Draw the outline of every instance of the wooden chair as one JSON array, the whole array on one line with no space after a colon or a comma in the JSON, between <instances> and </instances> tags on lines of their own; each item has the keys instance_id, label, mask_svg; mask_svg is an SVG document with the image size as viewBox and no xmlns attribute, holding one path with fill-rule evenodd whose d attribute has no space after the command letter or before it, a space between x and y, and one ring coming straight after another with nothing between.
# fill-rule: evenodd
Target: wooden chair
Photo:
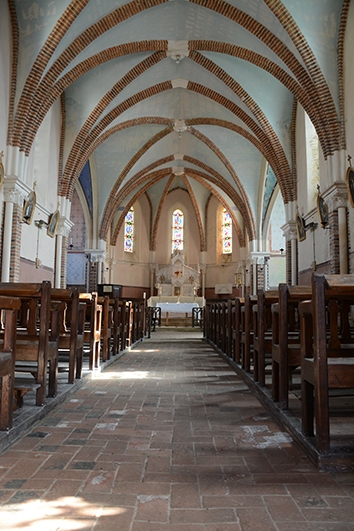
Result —
<instances>
[{"instance_id":1,"label":"wooden chair","mask_svg":"<svg viewBox=\"0 0 354 531\"><path fill-rule=\"evenodd\" d=\"M0 412L0 430L8 430L12 427L14 392L15 360L16 337L17 315L22 303L19 298L0 296L0 309L2 313L3 332L0 356L1 397Z\"/></svg>"},{"instance_id":2,"label":"wooden chair","mask_svg":"<svg viewBox=\"0 0 354 531\"><path fill-rule=\"evenodd\" d=\"M271 306L278 301L278 290L268 290L270 291L259 290L257 297L257 304L253 305L252 309L253 313L253 351L254 373L254 380L259 383L260 386L265 386L265 372L266 364L272 363L272 327Z\"/></svg>"},{"instance_id":3,"label":"wooden chair","mask_svg":"<svg viewBox=\"0 0 354 531\"><path fill-rule=\"evenodd\" d=\"M314 419L316 427L316 446L319 452L327 454L330 450L330 422L329 391L336 389L354 389L354 335L349 322L350 305L354 305L354 275L318 275L314 274L312 282L312 301L300 304L301 346L301 376L302 430L304 435L313 436L314 432Z\"/></svg>"},{"instance_id":4,"label":"wooden chair","mask_svg":"<svg viewBox=\"0 0 354 531\"><path fill-rule=\"evenodd\" d=\"M298 314L298 306L301 301L311 298L311 286L290 286L286 284L280 284L278 289L279 293L279 302L272 305L272 396L275 401L279 403L280 409L288 409L289 383L291 376L293 370L301 365L300 345L300 332Z\"/></svg>"}]
</instances>

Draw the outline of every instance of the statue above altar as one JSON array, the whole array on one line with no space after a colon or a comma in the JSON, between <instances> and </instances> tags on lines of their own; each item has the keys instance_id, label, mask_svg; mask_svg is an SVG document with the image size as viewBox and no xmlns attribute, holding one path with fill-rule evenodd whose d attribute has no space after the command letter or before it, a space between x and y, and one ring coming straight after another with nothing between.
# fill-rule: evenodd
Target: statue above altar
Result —
<instances>
[{"instance_id":1,"label":"statue above altar","mask_svg":"<svg viewBox=\"0 0 354 531\"><path fill-rule=\"evenodd\" d=\"M171 264L156 269L156 282L155 287L157 288L159 296L180 297L196 297L199 286L199 271L190 267L185 264L184 256L182 252L178 250L175 250L171 257Z\"/></svg>"}]
</instances>

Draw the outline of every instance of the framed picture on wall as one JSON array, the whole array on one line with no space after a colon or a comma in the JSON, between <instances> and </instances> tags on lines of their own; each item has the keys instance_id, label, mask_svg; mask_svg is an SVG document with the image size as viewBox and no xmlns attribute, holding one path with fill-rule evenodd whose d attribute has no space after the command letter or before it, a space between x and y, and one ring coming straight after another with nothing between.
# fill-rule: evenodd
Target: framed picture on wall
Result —
<instances>
[{"instance_id":1,"label":"framed picture on wall","mask_svg":"<svg viewBox=\"0 0 354 531\"><path fill-rule=\"evenodd\" d=\"M32 222L35 210L36 202L36 196L35 191L31 191L28 195L26 199L24 201L22 215L22 220L27 224L31 224Z\"/></svg>"},{"instance_id":2,"label":"framed picture on wall","mask_svg":"<svg viewBox=\"0 0 354 531\"><path fill-rule=\"evenodd\" d=\"M301 215L300 215L298 211L296 214L296 225L297 237L299 242L303 241L306 239L306 235L305 224L303 219Z\"/></svg>"},{"instance_id":3,"label":"framed picture on wall","mask_svg":"<svg viewBox=\"0 0 354 531\"><path fill-rule=\"evenodd\" d=\"M51 214L49 220L47 229L47 233L50 237L54 238L56 233L59 221L60 215L59 210L56 210L55 212Z\"/></svg>"},{"instance_id":4,"label":"framed picture on wall","mask_svg":"<svg viewBox=\"0 0 354 531\"><path fill-rule=\"evenodd\" d=\"M354 168L350 166L349 166L346 173L346 180L347 188L351 206L354 207Z\"/></svg>"},{"instance_id":5,"label":"framed picture on wall","mask_svg":"<svg viewBox=\"0 0 354 531\"><path fill-rule=\"evenodd\" d=\"M328 206L326 202L324 200L320 193L320 190L318 190L317 201L317 209L320 221L322 228L324 228L328 225L329 221Z\"/></svg>"}]
</instances>

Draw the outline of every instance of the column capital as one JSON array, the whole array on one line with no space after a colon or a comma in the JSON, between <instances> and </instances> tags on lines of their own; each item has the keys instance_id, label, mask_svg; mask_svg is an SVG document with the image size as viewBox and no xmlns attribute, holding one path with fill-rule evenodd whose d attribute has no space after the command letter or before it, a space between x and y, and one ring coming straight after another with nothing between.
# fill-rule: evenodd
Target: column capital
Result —
<instances>
[{"instance_id":1,"label":"column capital","mask_svg":"<svg viewBox=\"0 0 354 531\"><path fill-rule=\"evenodd\" d=\"M326 191L321 194L328 206L330 211L335 210L340 207L346 207L348 203L348 194L347 185L345 181L337 181L326 190Z\"/></svg>"},{"instance_id":2,"label":"column capital","mask_svg":"<svg viewBox=\"0 0 354 531\"><path fill-rule=\"evenodd\" d=\"M254 264L263 264L270 259L270 253L266 252L251 252L249 255L249 261Z\"/></svg>"},{"instance_id":3,"label":"column capital","mask_svg":"<svg viewBox=\"0 0 354 531\"><path fill-rule=\"evenodd\" d=\"M71 229L74 225L74 224L70 219L61 216L59 220L57 231L57 235L61 236L68 237Z\"/></svg>"},{"instance_id":4,"label":"column capital","mask_svg":"<svg viewBox=\"0 0 354 531\"><path fill-rule=\"evenodd\" d=\"M88 256L91 263L102 262L104 262L106 258L107 252L101 249L86 249L84 253Z\"/></svg>"},{"instance_id":5,"label":"column capital","mask_svg":"<svg viewBox=\"0 0 354 531\"><path fill-rule=\"evenodd\" d=\"M286 222L283 226L280 227L287 242L294 239L297 239L296 222L293 220Z\"/></svg>"},{"instance_id":6,"label":"column capital","mask_svg":"<svg viewBox=\"0 0 354 531\"><path fill-rule=\"evenodd\" d=\"M6 176L5 180L3 185L4 197L5 202L9 202L23 206L24 200L32 190L27 184L23 182L16 176Z\"/></svg>"}]
</instances>

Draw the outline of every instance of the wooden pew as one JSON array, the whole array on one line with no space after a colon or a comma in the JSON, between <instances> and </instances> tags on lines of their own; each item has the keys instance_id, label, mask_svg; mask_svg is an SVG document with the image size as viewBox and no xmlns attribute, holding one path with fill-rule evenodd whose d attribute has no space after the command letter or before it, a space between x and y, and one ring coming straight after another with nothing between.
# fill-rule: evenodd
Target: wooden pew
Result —
<instances>
[{"instance_id":1,"label":"wooden pew","mask_svg":"<svg viewBox=\"0 0 354 531\"><path fill-rule=\"evenodd\" d=\"M302 414L302 430L304 435L313 436L314 432L314 418L316 427L316 446L319 452L327 454L330 450L330 426L329 391L336 389L354 389L354 335L349 323L350 306L354 304L354 275L320 275L314 274L312 282L312 297L311 301L301 303L299 308L301 329L301 372L302 388L301 392Z\"/></svg>"},{"instance_id":2,"label":"wooden pew","mask_svg":"<svg viewBox=\"0 0 354 531\"><path fill-rule=\"evenodd\" d=\"M244 305L245 299L238 296L235 300L235 316L234 320L235 324L235 328L233 336L234 336L234 362L241 364L241 346L242 324L242 308Z\"/></svg>"},{"instance_id":3,"label":"wooden pew","mask_svg":"<svg viewBox=\"0 0 354 531\"><path fill-rule=\"evenodd\" d=\"M252 307L256 304L257 300L257 296L246 295L244 304L241 308L241 335L240 339L241 363L242 369L249 373L251 369L251 362L252 354L251 350L253 347L253 338L252 315Z\"/></svg>"},{"instance_id":4,"label":"wooden pew","mask_svg":"<svg viewBox=\"0 0 354 531\"><path fill-rule=\"evenodd\" d=\"M112 348L111 341L112 343L113 327L113 307L110 300L109 296L105 295L104 297L99 297L98 302L102 308L101 336L102 348L102 361L104 362L110 359Z\"/></svg>"},{"instance_id":5,"label":"wooden pew","mask_svg":"<svg viewBox=\"0 0 354 531\"><path fill-rule=\"evenodd\" d=\"M44 404L47 392L47 368L49 372L48 387L48 396L55 396L56 392L58 362L57 351L58 345L59 315L58 308L51 309L51 283L44 280L41 284L21 283L0 283L0 296L9 296L19 297L25 310L22 314L22 328L17 328L16 337L16 347L15 368L18 373L30 373L35 378L33 387L29 378L22 382L17 379L18 396L21 406L21 400L23 393L32 388L36 388L36 405L40 406Z\"/></svg>"},{"instance_id":6,"label":"wooden pew","mask_svg":"<svg viewBox=\"0 0 354 531\"><path fill-rule=\"evenodd\" d=\"M75 378L79 380L82 376L84 337L84 323L86 306L85 302L80 302L78 290L74 288L70 289L64 289L52 288L52 301L56 301L60 303L60 317L58 345L58 349L68 351L68 383L74 383ZM66 357L64 353L59 353L59 362L66 362ZM62 370L61 366L58 370Z\"/></svg>"},{"instance_id":7,"label":"wooden pew","mask_svg":"<svg viewBox=\"0 0 354 531\"><path fill-rule=\"evenodd\" d=\"M270 291L259 290L257 297L257 304L253 305L252 309L253 313L253 350L254 372L254 380L259 383L260 386L265 386L265 372L266 364L272 363L272 321L271 306L278 301L278 290L268 290Z\"/></svg>"},{"instance_id":8,"label":"wooden pew","mask_svg":"<svg viewBox=\"0 0 354 531\"><path fill-rule=\"evenodd\" d=\"M274 400L279 403L280 409L288 409L289 383L291 379L291 372L301 365L300 344L300 331L298 313L298 306L301 301L311 298L311 286L290 286L286 284L280 284L278 289L279 293L279 302L272 305L272 395Z\"/></svg>"},{"instance_id":9,"label":"wooden pew","mask_svg":"<svg viewBox=\"0 0 354 531\"><path fill-rule=\"evenodd\" d=\"M2 314L3 334L0 355L1 398L0 411L0 430L8 430L12 427L14 392L15 360L16 337L17 315L22 303L19 298L11 297L6 297L0 296L0 310Z\"/></svg>"},{"instance_id":10,"label":"wooden pew","mask_svg":"<svg viewBox=\"0 0 354 531\"><path fill-rule=\"evenodd\" d=\"M84 342L90 344L89 363L89 370L99 367L100 361L100 346L101 334L102 312L102 306L98 302L98 296L96 292L91 293L80 293L79 300L86 303L84 338Z\"/></svg>"}]
</instances>

